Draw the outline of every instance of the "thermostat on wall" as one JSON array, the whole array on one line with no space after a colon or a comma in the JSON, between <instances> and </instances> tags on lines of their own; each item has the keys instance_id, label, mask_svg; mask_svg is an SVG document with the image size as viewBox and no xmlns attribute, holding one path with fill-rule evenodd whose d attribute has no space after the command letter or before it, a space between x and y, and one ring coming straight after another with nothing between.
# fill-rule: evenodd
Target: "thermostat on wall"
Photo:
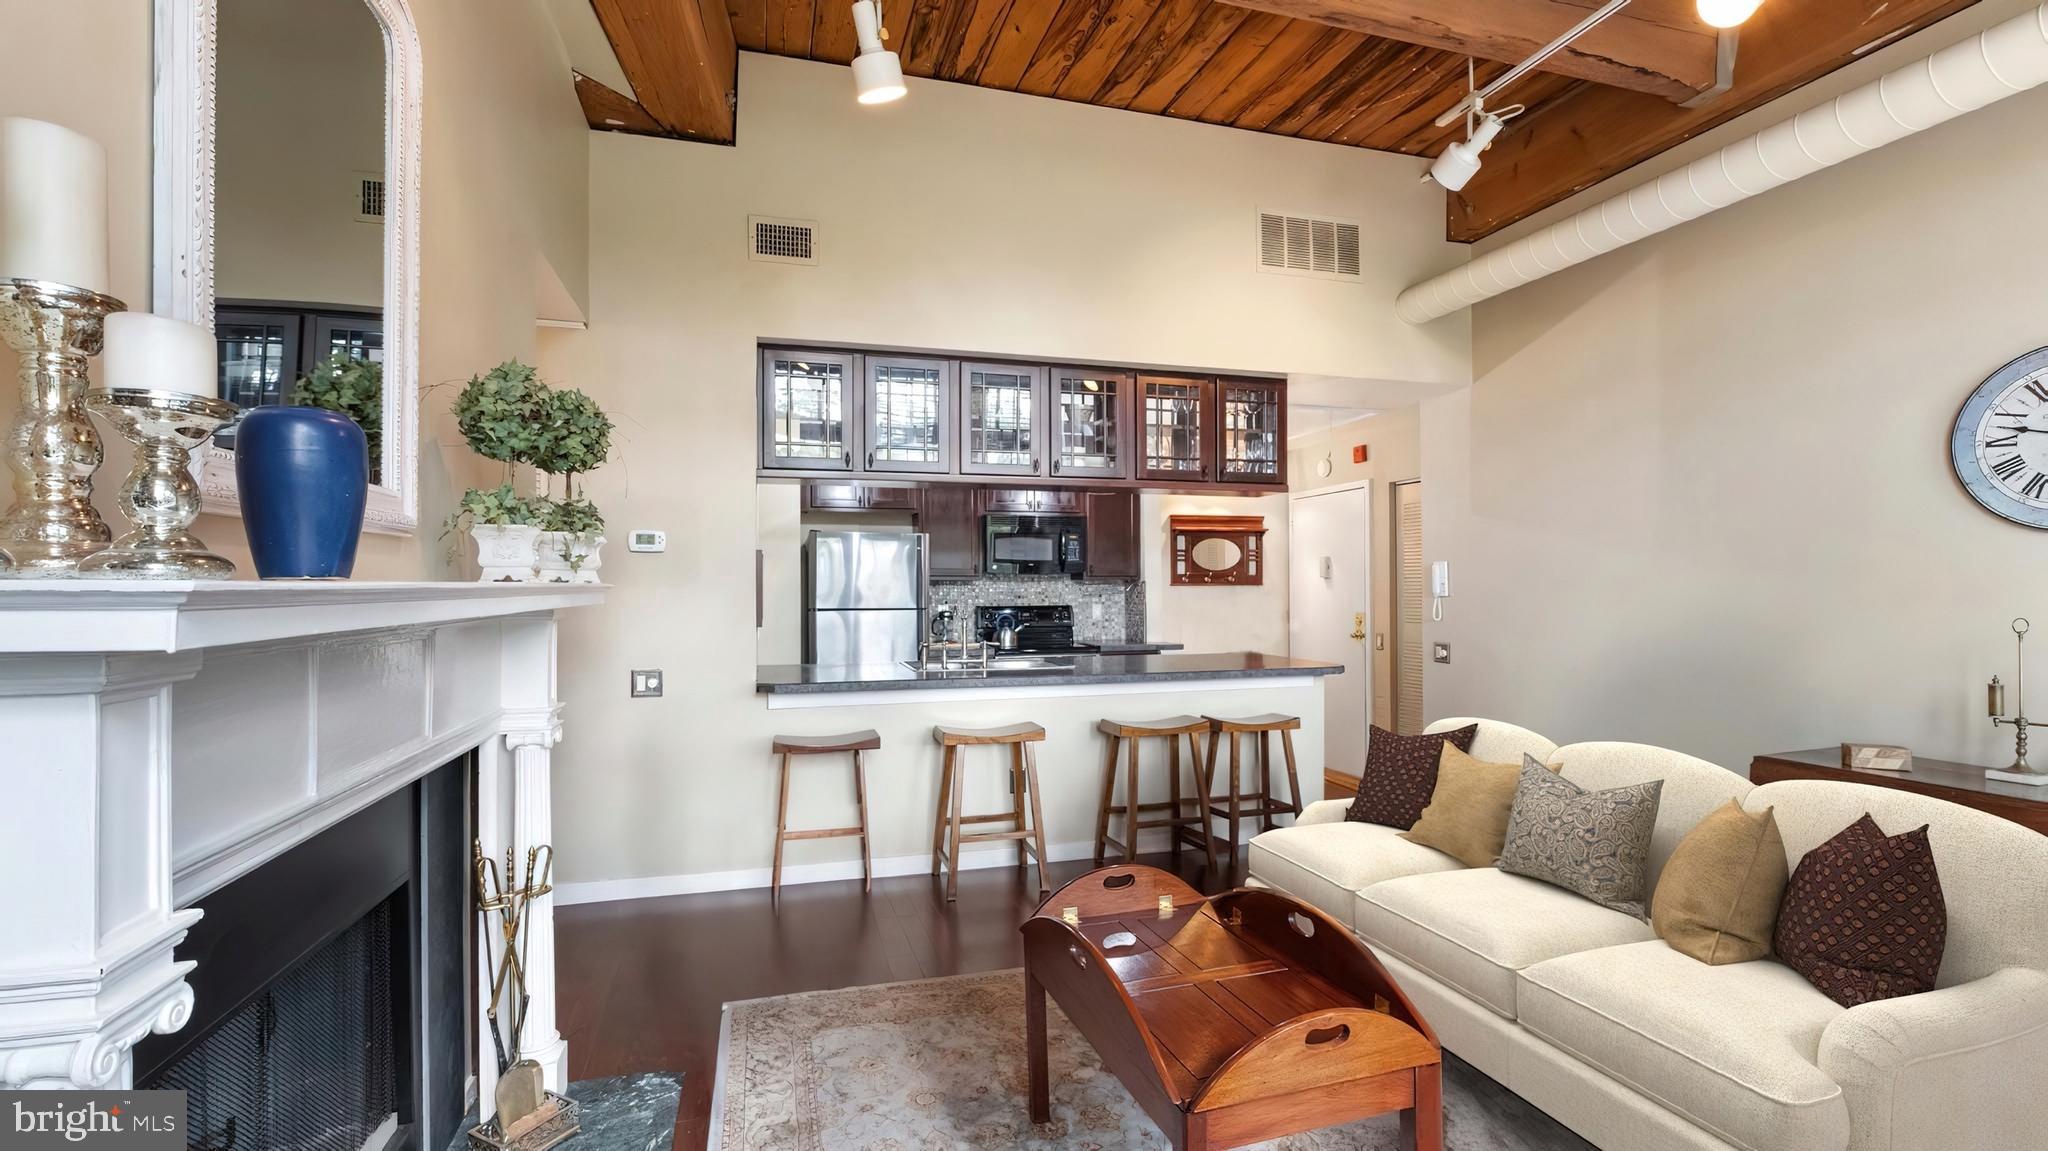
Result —
<instances>
[{"instance_id":1,"label":"thermostat on wall","mask_svg":"<svg viewBox=\"0 0 2048 1151\"><path fill-rule=\"evenodd\" d=\"M666 548L666 535L663 531L647 529L634 529L629 534L628 547L630 552L649 552L653 553L664 552Z\"/></svg>"}]
</instances>

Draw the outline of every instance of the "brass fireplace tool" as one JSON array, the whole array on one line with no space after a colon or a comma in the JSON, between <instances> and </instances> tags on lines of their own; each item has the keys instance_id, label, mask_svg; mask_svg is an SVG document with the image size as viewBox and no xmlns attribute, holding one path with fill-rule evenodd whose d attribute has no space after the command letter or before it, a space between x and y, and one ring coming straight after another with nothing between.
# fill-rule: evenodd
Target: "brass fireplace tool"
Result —
<instances>
[{"instance_id":1,"label":"brass fireplace tool","mask_svg":"<svg viewBox=\"0 0 2048 1151\"><path fill-rule=\"evenodd\" d=\"M524 872L517 887L508 886L517 874L513 849L508 847L501 874L496 861L485 856L480 840L473 847L475 898L486 960L490 959L492 934L499 938L499 954L492 966L485 1025L493 1042L499 1070L495 1095L496 1117L470 1130L471 1147L485 1151L545 1151L578 1132L575 1103L546 1089L540 1065L521 1056L520 1046L530 995L526 985L526 956L530 933L527 913L534 900L551 892L552 847L544 844L527 850ZM509 1025L509 1036L499 1027L501 1003Z\"/></svg>"},{"instance_id":2,"label":"brass fireplace tool","mask_svg":"<svg viewBox=\"0 0 2048 1151\"><path fill-rule=\"evenodd\" d=\"M2016 637L2016 667L2015 690L2016 714L2008 719L2005 714L2004 686L1995 674L1990 682L1987 693L1989 714L1994 726L2009 725L2016 729L2015 761L2009 768L1987 770L1986 778L2036 786L2048 785L2048 773L2031 766L2027 757L2029 720L2024 710L2024 638L2030 628L2030 622L2023 617L2012 621L2011 627Z\"/></svg>"}]
</instances>

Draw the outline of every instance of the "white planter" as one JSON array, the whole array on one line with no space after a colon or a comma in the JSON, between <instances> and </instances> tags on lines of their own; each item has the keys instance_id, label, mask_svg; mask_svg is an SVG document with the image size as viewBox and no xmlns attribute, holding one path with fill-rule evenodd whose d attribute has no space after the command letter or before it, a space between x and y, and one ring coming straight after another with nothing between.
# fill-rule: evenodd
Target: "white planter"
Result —
<instances>
[{"instance_id":1,"label":"white planter","mask_svg":"<svg viewBox=\"0 0 2048 1151\"><path fill-rule=\"evenodd\" d=\"M601 562L600 550L606 541L605 537L555 531L541 532L537 544L536 569L540 582L559 583L600 583L596 571Z\"/></svg>"},{"instance_id":2,"label":"white planter","mask_svg":"<svg viewBox=\"0 0 2048 1151\"><path fill-rule=\"evenodd\" d=\"M537 541L542 532L536 525L497 525L479 524L471 526L470 533L476 545L478 564L481 570L479 582L528 582L535 579Z\"/></svg>"}]
</instances>

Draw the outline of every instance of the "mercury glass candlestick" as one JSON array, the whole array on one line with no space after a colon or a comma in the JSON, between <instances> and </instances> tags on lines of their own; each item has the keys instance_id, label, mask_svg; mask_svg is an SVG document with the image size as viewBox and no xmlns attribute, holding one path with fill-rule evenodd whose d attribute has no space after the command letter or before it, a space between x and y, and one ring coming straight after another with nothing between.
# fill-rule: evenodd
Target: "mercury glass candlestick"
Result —
<instances>
[{"instance_id":1,"label":"mercury glass candlestick","mask_svg":"<svg viewBox=\"0 0 2048 1151\"><path fill-rule=\"evenodd\" d=\"M77 564L81 576L171 579L227 579L236 571L232 561L211 552L189 528L200 512L201 494L191 471L191 453L240 411L233 403L182 392L123 388L91 393L86 404L136 446L135 460L118 498L133 527L110 546Z\"/></svg>"},{"instance_id":2,"label":"mercury glass candlestick","mask_svg":"<svg viewBox=\"0 0 2048 1151\"><path fill-rule=\"evenodd\" d=\"M112 534L91 503L92 477L102 459L101 442L84 408L87 360L101 351L105 316L125 309L120 301L96 292L40 280L0 280L0 336L19 354L20 407L6 445L6 463L14 474L14 506L0 521L0 570L12 568L15 575L60 574L74 570L79 561L107 546Z\"/></svg>"}]
</instances>

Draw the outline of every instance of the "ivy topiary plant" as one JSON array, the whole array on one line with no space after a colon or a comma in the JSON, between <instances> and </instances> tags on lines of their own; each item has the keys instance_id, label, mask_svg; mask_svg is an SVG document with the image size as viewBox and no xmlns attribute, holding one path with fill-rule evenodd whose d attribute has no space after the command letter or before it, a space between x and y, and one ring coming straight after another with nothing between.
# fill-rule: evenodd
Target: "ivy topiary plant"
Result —
<instances>
[{"instance_id":1,"label":"ivy topiary plant","mask_svg":"<svg viewBox=\"0 0 2048 1151\"><path fill-rule=\"evenodd\" d=\"M510 359L481 376L473 376L458 394L453 406L458 428L471 448L484 457L504 463L508 482L513 463L532 463L541 446L550 391L531 366Z\"/></svg>"},{"instance_id":2,"label":"ivy topiary plant","mask_svg":"<svg viewBox=\"0 0 2048 1151\"><path fill-rule=\"evenodd\" d=\"M593 470L608 459L613 424L599 405L586 394L578 390L550 391L541 404L542 417L538 446L530 462L542 472L563 477L562 498L565 504L583 503L587 507L575 485L575 475Z\"/></svg>"}]
</instances>

